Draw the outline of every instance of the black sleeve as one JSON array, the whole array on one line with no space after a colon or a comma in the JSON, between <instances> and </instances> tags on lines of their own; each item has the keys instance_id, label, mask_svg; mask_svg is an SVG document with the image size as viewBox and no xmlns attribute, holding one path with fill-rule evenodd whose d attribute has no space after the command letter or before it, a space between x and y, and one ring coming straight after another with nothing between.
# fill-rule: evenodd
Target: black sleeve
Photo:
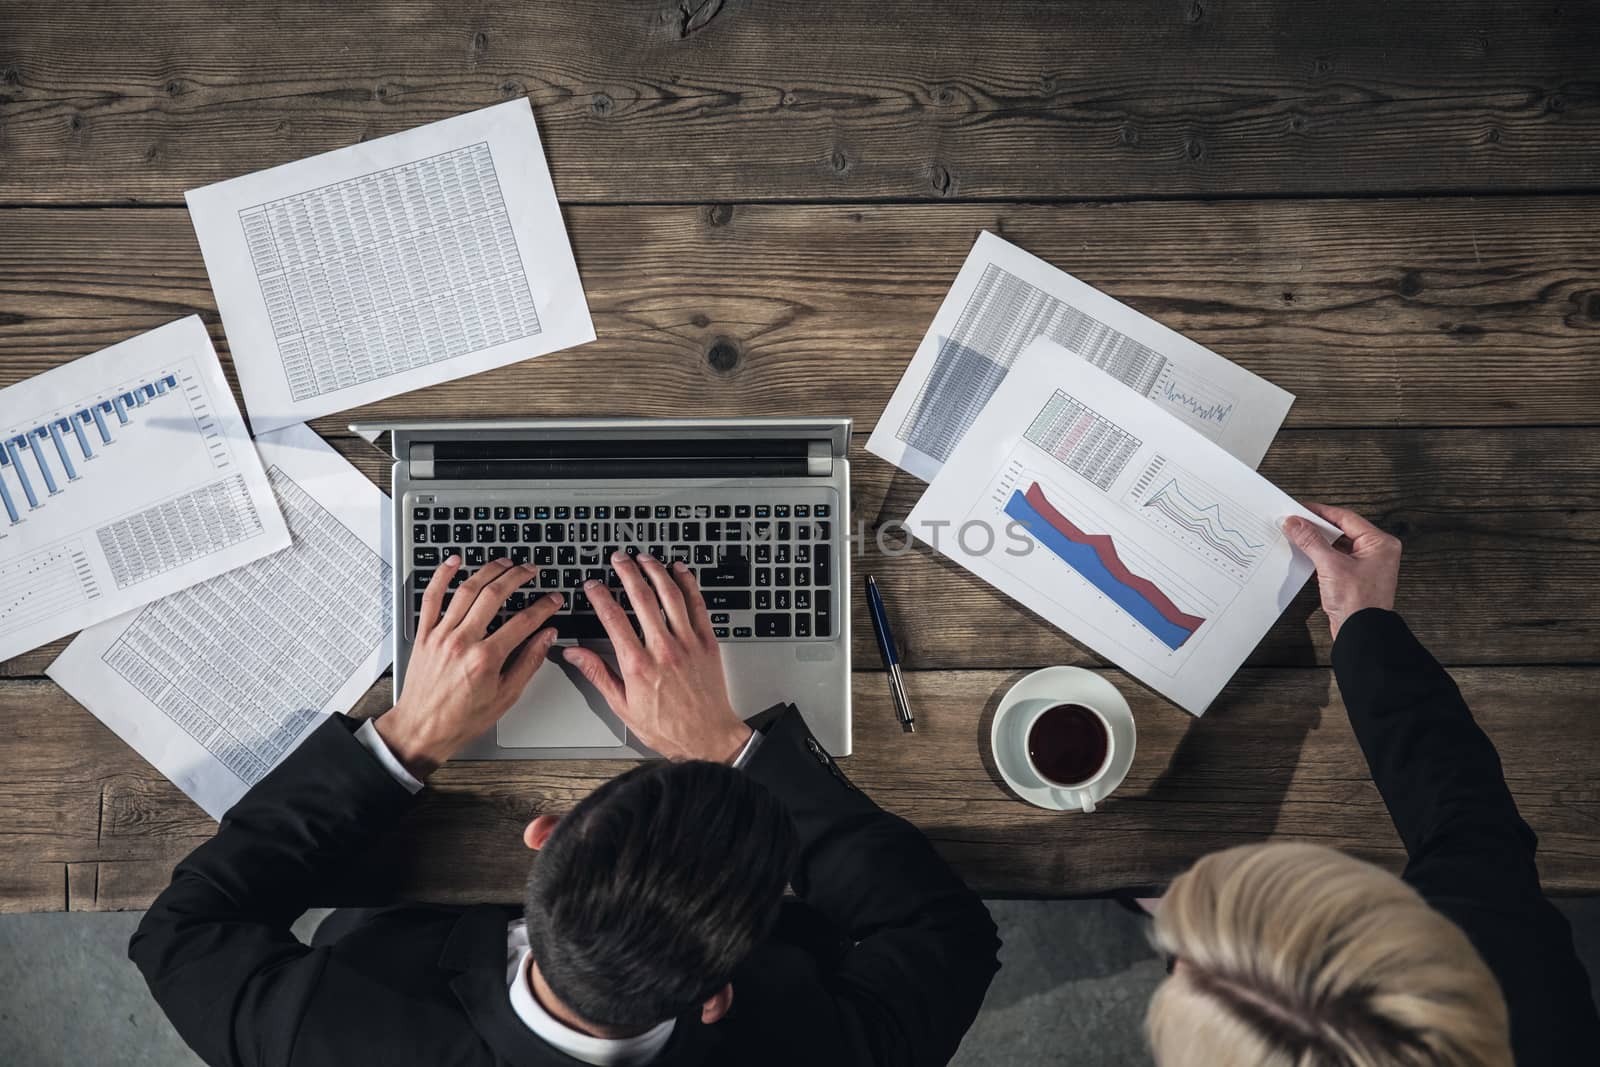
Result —
<instances>
[{"instance_id":1,"label":"black sleeve","mask_svg":"<svg viewBox=\"0 0 1600 1067\"><path fill-rule=\"evenodd\" d=\"M302 946L291 933L291 924L306 910L331 873L389 826L409 807L412 797L353 736L358 723L335 714L226 813L215 836L182 862L135 932L128 950L156 999L185 1041L210 1065L251 1065L287 1062L302 1017L320 983L327 952Z\"/></svg>"},{"instance_id":2,"label":"black sleeve","mask_svg":"<svg viewBox=\"0 0 1600 1067\"><path fill-rule=\"evenodd\" d=\"M854 944L830 976L830 991L840 1020L875 1067L947 1063L974 1019L999 964L997 931L983 903L940 857L923 834L904 820L883 811L850 783L808 731L799 713L791 707L769 715L764 738L744 769L786 803L801 842L799 869L791 884L799 897L846 933Z\"/></svg>"},{"instance_id":3,"label":"black sleeve","mask_svg":"<svg viewBox=\"0 0 1600 1067\"><path fill-rule=\"evenodd\" d=\"M1331 659L1352 726L1409 858L1404 877L1430 904L1462 928L1500 981L1511 1013L1513 1043L1519 1065L1576 1062L1564 1058L1579 1049L1600 1050L1600 1027L1585 970L1576 954L1568 921L1542 894L1535 861L1536 837L1517 811L1494 746L1473 719L1453 680L1393 612L1366 608L1342 624Z\"/></svg>"}]
</instances>

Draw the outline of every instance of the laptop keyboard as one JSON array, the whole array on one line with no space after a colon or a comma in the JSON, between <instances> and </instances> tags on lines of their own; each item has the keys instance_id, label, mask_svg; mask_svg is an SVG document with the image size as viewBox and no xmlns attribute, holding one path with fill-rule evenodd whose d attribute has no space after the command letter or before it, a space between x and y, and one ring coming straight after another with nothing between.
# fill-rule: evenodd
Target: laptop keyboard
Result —
<instances>
[{"instance_id":1,"label":"laptop keyboard","mask_svg":"<svg viewBox=\"0 0 1600 1067\"><path fill-rule=\"evenodd\" d=\"M439 495L430 503L414 502L410 508L408 638L415 635L424 589L444 558L460 553L464 563L452 580L452 590L493 559L537 566L537 575L508 599L490 625L490 632L546 592L560 591L567 601L551 623L563 638L603 639L607 636L582 587L588 580L603 580L633 619L632 608L608 559L619 549L634 557L646 553L665 563L682 560L698 578L717 639L725 641L831 639L837 628L833 587L837 531L830 503L777 502L565 503L464 501Z\"/></svg>"}]
</instances>

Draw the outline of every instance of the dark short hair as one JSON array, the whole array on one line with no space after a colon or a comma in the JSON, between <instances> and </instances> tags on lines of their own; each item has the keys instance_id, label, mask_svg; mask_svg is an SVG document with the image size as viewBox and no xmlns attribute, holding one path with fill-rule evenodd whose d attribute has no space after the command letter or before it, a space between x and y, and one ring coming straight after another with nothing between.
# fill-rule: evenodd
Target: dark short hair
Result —
<instances>
[{"instance_id":1,"label":"dark short hair","mask_svg":"<svg viewBox=\"0 0 1600 1067\"><path fill-rule=\"evenodd\" d=\"M534 860L527 886L525 906L530 947L544 980L563 1003L589 1023L620 1032L639 1031L698 1006L730 980L734 970L773 927L797 854L796 833L786 810L771 793L739 771L714 762L657 762L638 767L596 789L560 822Z\"/></svg>"}]
</instances>

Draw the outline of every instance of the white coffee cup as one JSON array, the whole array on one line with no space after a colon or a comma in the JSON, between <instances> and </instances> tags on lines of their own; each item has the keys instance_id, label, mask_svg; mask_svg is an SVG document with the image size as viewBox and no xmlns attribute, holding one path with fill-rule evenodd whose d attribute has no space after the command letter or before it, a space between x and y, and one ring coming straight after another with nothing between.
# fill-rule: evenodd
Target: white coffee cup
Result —
<instances>
[{"instance_id":1,"label":"white coffee cup","mask_svg":"<svg viewBox=\"0 0 1600 1067\"><path fill-rule=\"evenodd\" d=\"M1053 791L1065 806L1077 806L1085 813L1091 813L1096 809L1095 788L1108 777L1116 759L1116 736L1105 713L1093 705L1080 700L1039 700L1030 701L1012 720L1018 724L1018 745L1030 769L1040 782ZM1029 743L1035 726L1046 713L1060 707L1080 707L1091 713L1097 721L1105 740L1105 754L1098 767L1088 777L1069 783L1060 782L1047 775L1036 762Z\"/></svg>"}]
</instances>

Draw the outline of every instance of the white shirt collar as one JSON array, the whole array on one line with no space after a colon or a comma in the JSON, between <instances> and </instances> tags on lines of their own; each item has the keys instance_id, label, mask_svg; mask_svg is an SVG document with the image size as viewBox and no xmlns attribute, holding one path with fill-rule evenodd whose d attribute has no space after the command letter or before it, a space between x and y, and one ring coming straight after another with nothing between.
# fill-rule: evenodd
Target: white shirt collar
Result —
<instances>
[{"instance_id":1,"label":"white shirt collar","mask_svg":"<svg viewBox=\"0 0 1600 1067\"><path fill-rule=\"evenodd\" d=\"M652 1062L667 1044L675 1027L675 1020L670 1018L638 1036L613 1039L596 1037L573 1029L549 1013L534 995L530 983L530 960L525 921L518 920L508 926L508 980L511 1005L518 1016L531 1031L554 1048L579 1061L599 1067L634 1067Z\"/></svg>"}]
</instances>

